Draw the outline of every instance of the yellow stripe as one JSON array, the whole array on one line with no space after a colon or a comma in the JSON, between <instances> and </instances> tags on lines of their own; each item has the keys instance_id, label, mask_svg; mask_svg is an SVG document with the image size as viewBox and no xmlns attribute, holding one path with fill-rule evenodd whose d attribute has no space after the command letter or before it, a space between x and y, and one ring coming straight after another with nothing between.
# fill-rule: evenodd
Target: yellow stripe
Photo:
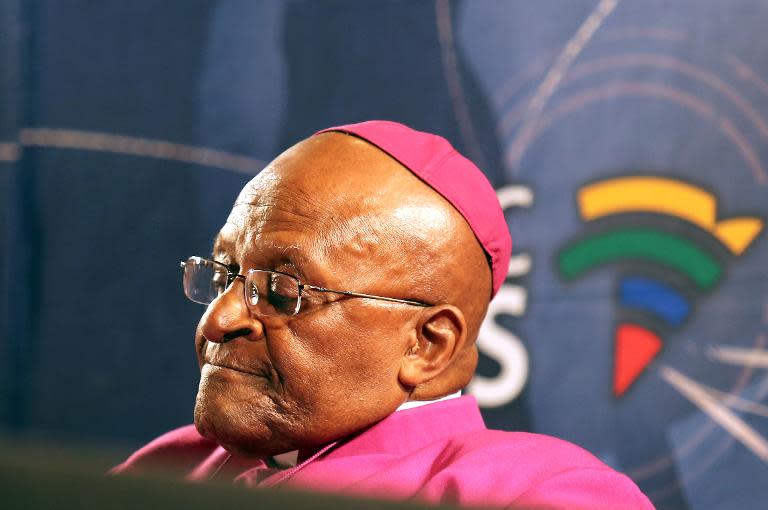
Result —
<instances>
[{"instance_id":1,"label":"yellow stripe","mask_svg":"<svg viewBox=\"0 0 768 510\"><path fill-rule=\"evenodd\" d=\"M613 214L628 212L652 212L674 216L695 224L708 231L712 231L715 224L716 200L712 194L691 185L675 180L656 177L622 177L603 181L583 187L578 194L579 207L582 218L587 221Z\"/></svg>"},{"instance_id":2,"label":"yellow stripe","mask_svg":"<svg viewBox=\"0 0 768 510\"><path fill-rule=\"evenodd\" d=\"M763 229L765 221L754 217L731 218L718 222L716 218L717 208L716 198L710 193L702 189L680 181L658 177L621 177L598 182L584 187L578 193L579 210L583 220L588 221L614 214L633 212L649 212L673 216L697 225L717 238L735 255L740 255Z\"/></svg>"}]
</instances>

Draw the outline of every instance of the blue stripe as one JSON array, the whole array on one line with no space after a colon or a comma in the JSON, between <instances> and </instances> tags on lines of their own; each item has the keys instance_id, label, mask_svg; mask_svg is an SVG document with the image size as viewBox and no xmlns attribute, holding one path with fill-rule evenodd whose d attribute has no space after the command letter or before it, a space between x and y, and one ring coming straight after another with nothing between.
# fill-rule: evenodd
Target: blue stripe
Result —
<instances>
[{"instance_id":1,"label":"blue stripe","mask_svg":"<svg viewBox=\"0 0 768 510\"><path fill-rule=\"evenodd\" d=\"M689 314L691 307L687 300L676 290L670 286L648 278L640 277L626 277L621 281L619 292L621 305L650 312L662 318L670 325L677 326L681 324Z\"/></svg>"}]
</instances>

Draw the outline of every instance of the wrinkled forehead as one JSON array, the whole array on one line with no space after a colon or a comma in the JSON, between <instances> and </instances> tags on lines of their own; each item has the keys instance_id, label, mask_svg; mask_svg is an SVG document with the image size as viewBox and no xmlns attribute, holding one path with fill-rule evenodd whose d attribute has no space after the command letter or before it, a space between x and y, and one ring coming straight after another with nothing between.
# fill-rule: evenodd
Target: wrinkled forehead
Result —
<instances>
[{"instance_id":1,"label":"wrinkled forehead","mask_svg":"<svg viewBox=\"0 0 768 510\"><path fill-rule=\"evenodd\" d=\"M308 197L306 191L296 184L277 177L272 170L267 169L243 187L237 198L229 215L216 240L216 244L233 251L236 247L240 250L263 250L269 248L292 250L304 247L316 247L323 231L327 229L330 206L322 207L322 197Z\"/></svg>"},{"instance_id":2,"label":"wrinkled forehead","mask_svg":"<svg viewBox=\"0 0 768 510\"><path fill-rule=\"evenodd\" d=\"M318 157L314 154L306 153L299 157L290 154L279 158L246 185L241 191L217 239L217 244L244 259L265 251L290 252L301 252L315 260L328 255L334 245L344 244L345 240L340 238L340 231L348 232L361 229L350 226L355 222L365 223L367 218L372 214L372 208L366 207L366 193L343 177L337 168L329 168L327 158Z\"/></svg>"}]
</instances>

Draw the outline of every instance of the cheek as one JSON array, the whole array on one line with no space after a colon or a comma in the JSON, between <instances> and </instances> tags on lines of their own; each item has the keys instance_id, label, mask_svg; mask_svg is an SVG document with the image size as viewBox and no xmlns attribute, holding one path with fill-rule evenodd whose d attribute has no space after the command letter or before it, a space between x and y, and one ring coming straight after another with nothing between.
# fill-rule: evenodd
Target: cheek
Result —
<instances>
[{"instance_id":1,"label":"cheek","mask_svg":"<svg viewBox=\"0 0 768 510\"><path fill-rule=\"evenodd\" d=\"M300 386L310 392L313 400L319 399L319 394L326 395L326 400L362 396L370 399L372 394L385 393L391 388L397 387L397 375L402 354L407 350L407 342L401 326L403 319L402 311L383 308L373 310L362 304L346 302L326 307L325 313L314 314L296 322L292 327L294 335L290 363L281 367L287 382L296 374L301 374Z\"/></svg>"}]
</instances>

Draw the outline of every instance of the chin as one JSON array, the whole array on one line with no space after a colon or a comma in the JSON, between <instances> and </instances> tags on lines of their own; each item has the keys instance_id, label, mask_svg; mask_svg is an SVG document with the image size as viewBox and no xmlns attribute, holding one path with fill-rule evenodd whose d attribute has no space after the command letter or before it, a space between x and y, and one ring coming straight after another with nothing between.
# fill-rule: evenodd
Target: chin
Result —
<instances>
[{"instance_id":1,"label":"chin","mask_svg":"<svg viewBox=\"0 0 768 510\"><path fill-rule=\"evenodd\" d=\"M212 403L210 398L198 395L195 407L194 418L195 427L202 436L220 445L230 452L240 454L246 453L245 445L257 442L268 442L268 440L259 441L253 437L254 428L241 426L237 417L228 412L227 406L219 406Z\"/></svg>"},{"instance_id":2,"label":"chin","mask_svg":"<svg viewBox=\"0 0 768 510\"><path fill-rule=\"evenodd\" d=\"M271 426L264 420L259 418L260 414L258 409L249 407L242 399L233 399L229 392L220 393L209 387L200 386L196 399L194 414L194 423L199 433L204 437L215 442L231 453L244 456L258 456L271 455L292 450L288 445L284 445L275 427ZM253 401L260 400L257 395Z\"/></svg>"}]
</instances>

